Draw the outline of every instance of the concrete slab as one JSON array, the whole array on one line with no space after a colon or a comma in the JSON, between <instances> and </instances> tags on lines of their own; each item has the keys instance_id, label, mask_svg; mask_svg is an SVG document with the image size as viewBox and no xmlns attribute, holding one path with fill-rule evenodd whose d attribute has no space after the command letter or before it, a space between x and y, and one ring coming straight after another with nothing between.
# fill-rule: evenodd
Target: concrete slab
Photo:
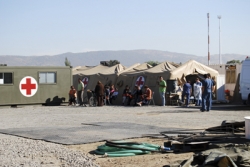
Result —
<instances>
[{"instance_id":1,"label":"concrete slab","mask_svg":"<svg viewBox=\"0 0 250 167\"><path fill-rule=\"evenodd\" d=\"M155 126L145 125L130 123L123 123L112 122L108 123L104 122L94 122L86 125L82 123L82 127L58 128L54 127L46 128L37 127L31 128L18 128L4 129L0 129L0 133L9 134L22 137L43 140L56 143L65 144L79 144L109 140L117 140L121 139L130 138L140 137L144 134L156 134L167 129L165 128ZM168 130L172 130L169 127ZM172 128L173 130L176 128Z\"/></svg>"},{"instance_id":2,"label":"concrete slab","mask_svg":"<svg viewBox=\"0 0 250 167\"><path fill-rule=\"evenodd\" d=\"M182 129L191 129L206 128L220 125L223 120L227 120L244 121L244 116L249 116L249 108L234 106L227 106L220 108L216 105L216 109L209 112L201 113L198 107L183 108L172 106L162 107L158 106L154 107L124 107L118 106L96 107L69 107L65 106L53 107L29 106L31 107L13 108L0 108L0 128L1 126L0 133L8 134L28 138L43 140L56 143L65 144L79 144L88 143L106 140L117 140L140 137L145 134L158 134L162 131L166 131ZM233 110L239 110L236 112Z\"/></svg>"}]
</instances>

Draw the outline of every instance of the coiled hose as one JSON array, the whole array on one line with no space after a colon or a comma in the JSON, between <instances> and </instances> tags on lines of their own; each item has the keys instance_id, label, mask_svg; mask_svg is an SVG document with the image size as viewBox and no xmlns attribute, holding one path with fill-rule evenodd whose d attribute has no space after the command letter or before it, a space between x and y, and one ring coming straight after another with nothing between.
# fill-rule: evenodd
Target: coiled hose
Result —
<instances>
[{"instance_id":1,"label":"coiled hose","mask_svg":"<svg viewBox=\"0 0 250 167\"><path fill-rule=\"evenodd\" d=\"M162 149L161 148L159 145L144 143L131 142L123 141L106 141L105 145L98 146L96 150L94 151L96 154L111 157L116 157L131 156L144 154L148 154L152 152L158 152Z\"/></svg>"}]
</instances>

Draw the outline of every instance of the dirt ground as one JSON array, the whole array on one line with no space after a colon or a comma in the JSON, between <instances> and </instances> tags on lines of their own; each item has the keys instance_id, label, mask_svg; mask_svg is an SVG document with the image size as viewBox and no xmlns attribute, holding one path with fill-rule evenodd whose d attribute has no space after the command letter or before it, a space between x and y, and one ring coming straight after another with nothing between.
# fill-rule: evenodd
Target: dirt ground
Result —
<instances>
[{"instance_id":1,"label":"dirt ground","mask_svg":"<svg viewBox=\"0 0 250 167\"><path fill-rule=\"evenodd\" d=\"M96 163L100 165L102 167L132 167L130 166L137 167L166 167L170 165L176 165L180 164L183 160L189 159L194 154L191 152L189 153L176 154L174 153L154 153L143 155L132 156L126 157L103 157L99 155L95 155L96 157ZM94 143L78 145L72 145L68 146L69 148L79 150L85 153L91 153L91 151L96 150L98 145L99 146L105 144L105 142L98 142ZM126 141L134 141L144 143L157 144L161 146L165 145L164 144L164 142L168 141L166 139L158 138L136 138L132 139L126 139Z\"/></svg>"}]
</instances>

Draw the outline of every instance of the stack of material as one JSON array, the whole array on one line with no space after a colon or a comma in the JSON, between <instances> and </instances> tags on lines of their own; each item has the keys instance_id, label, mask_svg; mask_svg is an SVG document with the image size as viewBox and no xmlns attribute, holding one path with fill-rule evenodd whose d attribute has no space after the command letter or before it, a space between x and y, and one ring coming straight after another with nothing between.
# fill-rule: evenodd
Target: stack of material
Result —
<instances>
[{"instance_id":1,"label":"stack of material","mask_svg":"<svg viewBox=\"0 0 250 167\"><path fill-rule=\"evenodd\" d=\"M180 167L205 166L233 167L242 166L250 166L250 161L249 159L250 155L249 151L250 147L250 141L245 138L245 122L229 121L223 121L220 126L213 127L205 129L197 129L193 130L189 129L174 131L167 131L159 133L169 140L164 142L164 146L170 148L174 153L187 152L195 152L194 156L187 159L180 163ZM177 134L177 136L173 136L173 134Z\"/></svg>"},{"instance_id":2,"label":"stack of material","mask_svg":"<svg viewBox=\"0 0 250 167\"><path fill-rule=\"evenodd\" d=\"M229 121L223 121L221 125L219 126L209 128L204 130L198 129L193 129L195 130L189 129L174 131L170 131L160 132L160 134L166 137L170 140L175 140L179 142L185 143L194 142L211 142L235 138L241 138L245 136L245 123L243 122ZM169 136L169 134L179 134L176 136Z\"/></svg>"},{"instance_id":3,"label":"stack of material","mask_svg":"<svg viewBox=\"0 0 250 167\"><path fill-rule=\"evenodd\" d=\"M106 141L105 145L98 146L96 150L94 151L96 154L111 157L116 157L131 156L144 154L148 154L152 152L159 152L161 149L162 148L158 145L150 144L146 143L142 143L123 141Z\"/></svg>"},{"instance_id":4,"label":"stack of material","mask_svg":"<svg viewBox=\"0 0 250 167\"><path fill-rule=\"evenodd\" d=\"M222 143L229 142L240 141L244 142L246 140L245 137L245 123L243 122L231 121L223 121L221 125L219 126L209 128L205 129L181 129L173 131L168 131L160 132L160 134L146 135L142 135L145 137L149 137L166 138L167 140L168 141L164 142L164 147L170 148L171 151L176 152L186 152L201 151L206 150L208 149L210 144L213 143Z\"/></svg>"}]
</instances>

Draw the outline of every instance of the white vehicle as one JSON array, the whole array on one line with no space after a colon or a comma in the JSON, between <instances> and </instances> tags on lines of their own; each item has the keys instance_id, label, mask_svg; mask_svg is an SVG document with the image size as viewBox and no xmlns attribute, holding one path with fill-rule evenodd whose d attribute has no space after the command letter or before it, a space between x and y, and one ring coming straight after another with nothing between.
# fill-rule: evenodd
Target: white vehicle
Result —
<instances>
[{"instance_id":1,"label":"white vehicle","mask_svg":"<svg viewBox=\"0 0 250 167\"><path fill-rule=\"evenodd\" d=\"M240 77L240 91L242 99L244 104L246 104L250 105L250 57L248 57L243 61L242 66Z\"/></svg>"}]
</instances>

